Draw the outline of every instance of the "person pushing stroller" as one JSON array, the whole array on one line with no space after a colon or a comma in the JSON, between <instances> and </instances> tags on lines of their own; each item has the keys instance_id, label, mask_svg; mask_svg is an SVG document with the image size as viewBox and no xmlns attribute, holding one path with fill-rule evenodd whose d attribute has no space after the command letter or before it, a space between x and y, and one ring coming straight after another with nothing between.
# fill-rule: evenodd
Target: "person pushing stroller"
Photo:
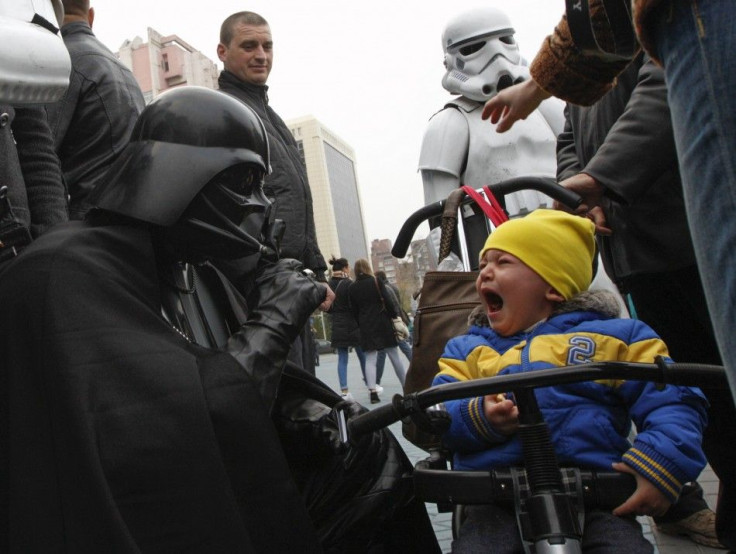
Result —
<instances>
[{"instance_id":1,"label":"person pushing stroller","mask_svg":"<svg viewBox=\"0 0 736 554\"><path fill-rule=\"evenodd\" d=\"M594 253L594 226L590 220L552 210L536 210L526 217L502 223L488 238L480 254L480 272L475 285L484 310L474 312L468 333L450 340L445 347L433 385L597 361L653 362L658 355L670 362L666 345L643 321L619 318L616 300L608 291L589 291ZM706 422L706 401L699 389L637 381L601 381L540 388L535 395L550 429L552 442L561 465L626 472L636 476L636 491L611 513L593 509L586 513L582 549L597 548L596 552L652 552L652 546L644 537L635 515L662 515L677 498L684 483L695 479L706 464L700 441ZM446 402L452 422L442 441L452 451L454 470L481 470L522 465L522 447L515 432L518 427L518 411L511 396L495 395ZM467 516L453 545L453 552L475 552L480 545L494 552L518 552L523 548L513 509L489 505L467 507ZM632 445L628 438L632 420L639 431Z\"/></svg>"}]
</instances>

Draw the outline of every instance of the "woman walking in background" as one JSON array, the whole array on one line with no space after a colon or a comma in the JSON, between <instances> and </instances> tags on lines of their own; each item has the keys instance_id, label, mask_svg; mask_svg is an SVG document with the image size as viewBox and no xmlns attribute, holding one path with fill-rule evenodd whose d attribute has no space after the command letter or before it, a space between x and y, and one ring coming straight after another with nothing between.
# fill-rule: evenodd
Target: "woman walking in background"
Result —
<instances>
[{"instance_id":1,"label":"woman walking in background","mask_svg":"<svg viewBox=\"0 0 736 554\"><path fill-rule=\"evenodd\" d=\"M376 367L377 351L384 348L403 388L406 370L399 356L398 343L394 331L392 319L399 316L395 309L385 288L374 276L369 262L365 259L358 259L355 263L354 270L356 279L349 287L349 297L351 309L359 326L361 338L360 344L365 354L365 369L366 383L369 389L371 404L380 402L376 388Z\"/></svg>"},{"instance_id":2,"label":"woman walking in background","mask_svg":"<svg viewBox=\"0 0 736 554\"><path fill-rule=\"evenodd\" d=\"M385 286L386 291L391 298L395 309L410 332L408 337L404 339L398 339L398 347L410 363L412 359L412 346L411 321L408 315L401 306L401 296L398 287L389 281L385 272L380 270L375 272L376 279ZM385 364L386 354L384 351L378 351L377 357L376 384L376 390L380 393L382 389L380 384Z\"/></svg>"},{"instance_id":3,"label":"woman walking in background","mask_svg":"<svg viewBox=\"0 0 736 554\"><path fill-rule=\"evenodd\" d=\"M348 294L348 289L353 282L350 278L350 268L347 258L337 258L333 256L330 262L332 270L331 278L328 284L335 294L335 298L329 312L332 326L331 335L331 346L337 351L338 357L337 369L341 393L344 399L351 400L352 396L349 392L347 374L349 348L354 348L361 367L361 372L365 374L365 357L360 345L360 330L356 320L350 308Z\"/></svg>"}]
</instances>

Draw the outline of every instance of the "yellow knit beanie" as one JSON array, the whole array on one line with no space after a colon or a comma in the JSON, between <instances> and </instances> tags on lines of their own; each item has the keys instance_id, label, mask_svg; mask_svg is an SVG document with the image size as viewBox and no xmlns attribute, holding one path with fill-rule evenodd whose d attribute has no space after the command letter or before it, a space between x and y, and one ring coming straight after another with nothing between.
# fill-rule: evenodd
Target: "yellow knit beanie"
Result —
<instances>
[{"instance_id":1,"label":"yellow knit beanie","mask_svg":"<svg viewBox=\"0 0 736 554\"><path fill-rule=\"evenodd\" d=\"M595 251L594 225L589 219L572 215L558 210L538 209L527 216L505 222L489 235L480 254L481 259L488 249L497 249L513 254L538 274L567 300L589 287L592 280L592 264Z\"/></svg>"}]
</instances>

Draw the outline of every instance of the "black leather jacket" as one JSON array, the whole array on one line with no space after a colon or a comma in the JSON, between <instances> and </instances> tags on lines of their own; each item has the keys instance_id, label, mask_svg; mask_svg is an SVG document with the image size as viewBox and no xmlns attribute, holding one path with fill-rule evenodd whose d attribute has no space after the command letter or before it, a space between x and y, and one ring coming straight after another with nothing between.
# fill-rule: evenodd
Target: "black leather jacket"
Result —
<instances>
[{"instance_id":1,"label":"black leather jacket","mask_svg":"<svg viewBox=\"0 0 736 554\"><path fill-rule=\"evenodd\" d=\"M70 214L73 219L80 219L89 207L85 201L87 194L99 182L128 141L134 125L145 104L140 88L132 74L95 36L86 22L73 22L64 25L61 32L71 58L72 68L69 87L62 100L47 107L51 129L54 136L55 147L61 161L63 173L70 196Z\"/></svg>"},{"instance_id":2,"label":"black leather jacket","mask_svg":"<svg viewBox=\"0 0 736 554\"><path fill-rule=\"evenodd\" d=\"M272 201L276 219L282 219L287 225L281 245L281 257L298 259L305 267L315 272L318 280L324 281L324 273L327 267L317 243L313 211L313 203L306 173L295 141L287 126L268 104L267 86L252 85L244 82L226 70L221 72L219 79L220 90L238 98L252 108L263 121L268 135L272 172L265 178L264 191Z\"/></svg>"},{"instance_id":3,"label":"black leather jacket","mask_svg":"<svg viewBox=\"0 0 736 554\"><path fill-rule=\"evenodd\" d=\"M33 237L37 237L56 224L68 220L66 195L46 118L46 114L41 106L14 107L9 105L0 105L0 185L8 188L7 197L10 202L15 219L29 229ZM4 210L5 206L0 206L0 221L5 215Z\"/></svg>"}]
</instances>

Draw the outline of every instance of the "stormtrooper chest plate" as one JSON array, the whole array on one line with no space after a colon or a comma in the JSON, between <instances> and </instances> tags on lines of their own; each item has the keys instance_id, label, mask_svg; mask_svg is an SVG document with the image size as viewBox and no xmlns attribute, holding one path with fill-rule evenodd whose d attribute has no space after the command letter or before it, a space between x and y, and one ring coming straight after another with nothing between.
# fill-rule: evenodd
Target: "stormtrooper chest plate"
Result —
<instances>
[{"instance_id":1,"label":"stormtrooper chest plate","mask_svg":"<svg viewBox=\"0 0 736 554\"><path fill-rule=\"evenodd\" d=\"M525 176L554 176L556 172L556 137L546 120L538 110L531 113L526 120L516 122L512 129L504 133L496 133L492 124L481 119L482 105L476 104L477 108L469 112L461 107L459 109L466 119L469 132L469 145L466 166L462 176L463 183L476 188L514 177ZM534 209L541 206L551 207L551 201L547 196L535 191L524 191L507 196L506 201L507 210L511 216Z\"/></svg>"}]
</instances>

